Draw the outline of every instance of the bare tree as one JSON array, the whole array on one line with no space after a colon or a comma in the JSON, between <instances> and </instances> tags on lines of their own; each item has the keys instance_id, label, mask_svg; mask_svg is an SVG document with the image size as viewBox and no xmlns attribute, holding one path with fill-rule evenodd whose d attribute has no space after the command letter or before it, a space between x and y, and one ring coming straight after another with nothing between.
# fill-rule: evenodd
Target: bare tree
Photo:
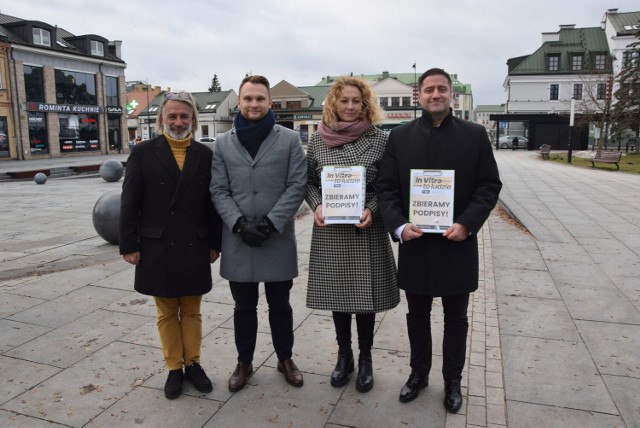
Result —
<instances>
[{"instance_id":1,"label":"bare tree","mask_svg":"<svg viewBox=\"0 0 640 428\"><path fill-rule=\"evenodd\" d=\"M624 53L622 68L616 79L617 88L614 94L615 98L615 103L613 107L613 132L620 139L626 129L630 130L635 134L636 142L639 142L640 132L640 40L627 45L630 49ZM636 34L636 38L640 39L640 29Z\"/></svg>"}]
</instances>

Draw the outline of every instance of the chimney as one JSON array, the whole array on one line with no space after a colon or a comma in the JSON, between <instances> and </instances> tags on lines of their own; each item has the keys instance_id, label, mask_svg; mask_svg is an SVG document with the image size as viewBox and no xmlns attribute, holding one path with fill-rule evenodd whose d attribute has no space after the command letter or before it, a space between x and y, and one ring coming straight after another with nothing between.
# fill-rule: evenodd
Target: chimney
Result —
<instances>
[{"instance_id":1,"label":"chimney","mask_svg":"<svg viewBox=\"0 0 640 428\"><path fill-rule=\"evenodd\" d=\"M109 42L110 49L117 58L122 59L122 54L121 49L122 41L117 40Z\"/></svg>"}]
</instances>

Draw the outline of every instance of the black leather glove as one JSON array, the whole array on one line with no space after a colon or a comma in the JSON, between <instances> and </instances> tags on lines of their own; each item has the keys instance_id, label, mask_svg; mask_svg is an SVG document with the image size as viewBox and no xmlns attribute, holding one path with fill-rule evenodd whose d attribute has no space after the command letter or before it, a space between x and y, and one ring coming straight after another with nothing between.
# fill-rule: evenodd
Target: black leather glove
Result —
<instances>
[{"instance_id":1,"label":"black leather glove","mask_svg":"<svg viewBox=\"0 0 640 428\"><path fill-rule=\"evenodd\" d=\"M270 219L266 216L265 216L257 223L257 227L260 231L268 236L270 233L276 231L276 230L273 224Z\"/></svg>"},{"instance_id":2,"label":"black leather glove","mask_svg":"<svg viewBox=\"0 0 640 428\"><path fill-rule=\"evenodd\" d=\"M236 223L237 224L233 227L240 236L244 243L252 247L261 247L261 245L268 237L268 232L265 233L262 229L261 231L259 227L260 222L248 221L245 217L241 217Z\"/></svg>"},{"instance_id":3,"label":"black leather glove","mask_svg":"<svg viewBox=\"0 0 640 428\"><path fill-rule=\"evenodd\" d=\"M241 229L245 227L248 222L248 221L245 216L240 216L237 220L235 224L232 229L232 233L239 233Z\"/></svg>"}]
</instances>

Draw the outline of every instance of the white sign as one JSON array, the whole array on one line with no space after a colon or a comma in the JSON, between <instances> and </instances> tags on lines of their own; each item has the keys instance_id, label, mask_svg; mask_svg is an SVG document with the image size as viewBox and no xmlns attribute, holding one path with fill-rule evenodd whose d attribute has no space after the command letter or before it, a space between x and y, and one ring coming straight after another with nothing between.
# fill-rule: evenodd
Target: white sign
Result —
<instances>
[{"instance_id":1,"label":"white sign","mask_svg":"<svg viewBox=\"0 0 640 428\"><path fill-rule=\"evenodd\" d=\"M455 170L419 170L411 169L409 220L424 232L431 233L444 233L453 223Z\"/></svg>"},{"instance_id":2,"label":"white sign","mask_svg":"<svg viewBox=\"0 0 640 428\"><path fill-rule=\"evenodd\" d=\"M363 213L365 201L365 191L366 183L364 166L324 166L321 175L322 197L322 211L325 224L358 224Z\"/></svg>"}]
</instances>

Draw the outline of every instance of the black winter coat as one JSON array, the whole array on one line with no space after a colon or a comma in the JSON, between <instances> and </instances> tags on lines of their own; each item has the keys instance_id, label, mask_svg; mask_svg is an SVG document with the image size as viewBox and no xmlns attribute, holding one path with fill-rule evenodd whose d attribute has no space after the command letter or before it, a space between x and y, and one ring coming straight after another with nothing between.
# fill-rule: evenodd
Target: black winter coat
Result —
<instances>
[{"instance_id":1,"label":"black winter coat","mask_svg":"<svg viewBox=\"0 0 640 428\"><path fill-rule=\"evenodd\" d=\"M212 289L212 278L210 260L210 249L221 249L221 220L213 206L209 190L211 174L212 152L207 146L192 140L181 172L166 140L162 135L151 140L142 142L134 147L127 161L121 201L119 245L120 255L140 251L142 260L136 267L134 288L140 293L160 297L175 297L203 295Z\"/></svg>"},{"instance_id":2,"label":"black winter coat","mask_svg":"<svg viewBox=\"0 0 640 428\"><path fill-rule=\"evenodd\" d=\"M430 114L424 111L422 117L393 129L390 134L381 163L377 184L378 202L387 229L395 241L394 231L400 226L409 222L410 169L440 169L455 170L454 209L453 221L465 225L471 234L463 242L452 242L438 233L426 233L419 238L399 244L398 271L398 286L413 293L437 297L461 294L475 291L478 287L478 249L476 235L496 204L502 186L490 143L484 127L449 115L439 127L433 127Z\"/></svg>"}]
</instances>

